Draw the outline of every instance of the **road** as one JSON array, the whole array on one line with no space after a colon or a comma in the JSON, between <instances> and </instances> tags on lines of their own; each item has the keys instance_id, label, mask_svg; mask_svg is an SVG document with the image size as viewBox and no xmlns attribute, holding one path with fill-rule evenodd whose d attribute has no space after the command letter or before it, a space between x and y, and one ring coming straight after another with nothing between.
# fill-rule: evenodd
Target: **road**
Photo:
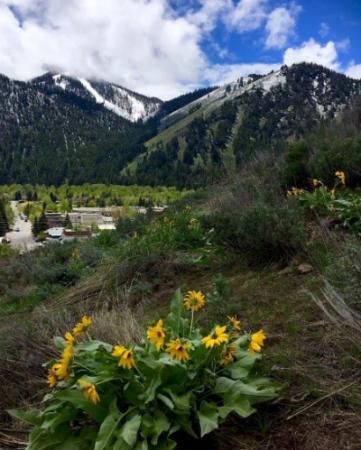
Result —
<instances>
[{"instance_id":1,"label":"road","mask_svg":"<svg viewBox=\"0 0 361 450\"><path fill-rule=\"evenodd\" d=\"M32 234L31 227L32 226L30 221L26 222L20 218L17 208L17 202L12 200L11 205L14 215L14 224L13 229L14 231L8 232L6 236L11 239L10 245L14 248L24 252L31 250L38 245L35 241ZM15 231L17 228L21 231Z\"/></svg>"}]
</instances>

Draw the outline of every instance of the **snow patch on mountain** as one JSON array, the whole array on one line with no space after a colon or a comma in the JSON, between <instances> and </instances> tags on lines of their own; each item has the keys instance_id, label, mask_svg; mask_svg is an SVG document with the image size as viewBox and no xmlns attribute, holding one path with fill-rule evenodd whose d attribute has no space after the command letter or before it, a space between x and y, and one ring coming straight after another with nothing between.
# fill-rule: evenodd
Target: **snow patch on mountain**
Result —
<instances>
[{"instance_id":1,"label":"snow patch on mountain","mask_svg":"<svg viewBox=\"0 0 361 450\"><path fill-rule=\"evenodd\" d=\"M89 81L83 78L78 78L79 81L88 92L94 97L95 101L114 113L130 121L134 122L147 119L156 113L160 106L160 102L154 102L147 105L146 103L132 95L126 90L118 86L111 84L107 85L107 92L111 95L112 101L108 100L95 89Z\"/></svg>"}]
</instances>

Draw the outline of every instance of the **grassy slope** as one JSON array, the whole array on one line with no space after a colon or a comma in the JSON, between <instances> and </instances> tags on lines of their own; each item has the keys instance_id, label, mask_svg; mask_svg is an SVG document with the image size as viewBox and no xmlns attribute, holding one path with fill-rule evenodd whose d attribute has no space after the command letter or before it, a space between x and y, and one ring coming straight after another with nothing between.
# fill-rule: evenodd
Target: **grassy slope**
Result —
<instances>
[{"instance_id":1,"label":"grassy slope","mask_svg":"<svg viewBox=\"0 0 361 450\"><path fill-rule=\"evenodd\" d=\"M197 252L192 249L177 250L163 245L143 249L145 242L132 239L126 251L116 247L96 270L59 295L52 295L36 309L3 317L0 323L1 349L0 397L4 407L25 402L34 401L34 393L45 393L42 364L51 354L51 336L70 328L77 316L89 311L94 317L93 335L114 343L138 339L147 322L165 314L168 309L170 297L177 287L183 285L209 293L214 291L214 277L221 273L230 289L219 304L209 304L198 318L204 326L211 324L228 314L238 314L244 329L253 331L263 326L268 336L263 364L272 376L285 385L281 398L272 405L262 406L259 413L246 421L232 418L218 431L200 444L199 448L222 450L259 450L265 448L275 450L332 450L360 448L361 438L358 425L361 417L361 392L359 382L360 366L359 341L351 342L347 339L350 332L327 321L319 308L305 292L306 288L319 297L323 279L316 270L302 276L297 269L298 264L305 261L305 255L297 255L288 266L270 265L261 268L249 267L242 257L224 251L212 253L206 264L200 265L193 262ZM23 440L17 429L14 433L7 431L0 448L23 448L19 441ZM134 256L139 251L144 252L138 261ZM184 448L190 448L191 444L184 443ZM9 348L13 357L8 359Z\"/></svg>"}]
</instances>

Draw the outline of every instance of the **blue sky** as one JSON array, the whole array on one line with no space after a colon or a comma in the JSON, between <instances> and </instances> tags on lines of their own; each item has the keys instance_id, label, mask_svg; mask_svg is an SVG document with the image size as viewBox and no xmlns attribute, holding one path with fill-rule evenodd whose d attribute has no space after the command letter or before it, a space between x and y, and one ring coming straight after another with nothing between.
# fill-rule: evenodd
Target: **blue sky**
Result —
<instances>
[{"instance_id":1,"label":"blue sky","mask_svg":"<svg viewBox=\"0 0 361 450\"><path fill-rule=\"evenodd\" d=\"M296 3L299 7L293 35L290 35L285 46L281 48L265 48L264 44L265 36L265 29L264 24L258 29L243 33L239 33L235 30L231 31L227 30L227 26L219 22L215 30L205 40L203 45L204 49L211 60L218 63L250 63L259 62L270 63L282 60L284 48L298 46L312 38L324 46L329 40L339 44L339 60L343 66L347 66L352 59L361 63L361 0L301 0ZM291 3L273 1L268 3L270 9L284 6L289 9ZM211 42L216 42L229 52L220 55Z\"/></svg>"},{"instance_id":2,"label":"blue sky","mask_svg":"<svg viewBox=\"0 0 361 450\"><path fill-rule=\"evenodd\" d=\"M87 78L97 78L115 82L140 92L166 99L201 86L221 84L251 73L266 73L283 65L304 61L315 62L356 78L361 78L361 0L96 0L0 0L0 72L13 78L27 80L49 69Z\"/></svg>"}]
</instances>

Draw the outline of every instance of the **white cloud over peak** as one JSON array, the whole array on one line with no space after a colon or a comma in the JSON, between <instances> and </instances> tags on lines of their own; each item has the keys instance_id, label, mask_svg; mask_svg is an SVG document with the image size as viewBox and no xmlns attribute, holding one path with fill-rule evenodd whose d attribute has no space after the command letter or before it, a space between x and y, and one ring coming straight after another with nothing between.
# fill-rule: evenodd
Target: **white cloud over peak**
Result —
<instances>
[{"instance_id":1,"label":"white cloud over peak","mask_svg":"<svg viewBox=\"0 0 361 450\"><path fill-rule=\"evenodd\" d=\"M267 35L265 46L268 48L274 48L279 49L283 48L287 45L289 38L295 35L296 20L298 15L302 8L294 3L289 9L282 6L274 9L268 16L266 27Z\"/></svg>"},{"instance_id":2,"label":"white cloud over peak","mask_svg":"<svg viewBox=\"0 0 361 450\"><path fill-rule=\"evenodd\" d=\"M276 63L232 64L211 64L202 48L203 41L208 39L220 58L234 58L222 41L213 42L211 33L219 24L228 32L244 33L256 30L263 34L265 48L284 49L294 34L300 7L295 3L284 3L277 7L269 0L0 0L0 72L17 79L28 79L39 75L49 68L88 78L97 78L115 82L142 93L166 99L206 84L221 84L251 73L267 73L278 68L282 64L281 57ZM346 48L347 40L337 43L330 41L324 45L311 39L298 46L285 49L282 62L289 65L303 61L319 63L334 69L340 69L337 52ZM348 73L359 74L360 65L349 65Z\"/></svg>"},{"instance_id":3,"label":"white cloud over peak","mask_svg":"<svg viewBox=\"0 0 361 450\"><path fill-rule=\"evenodd\" d=\"M16 16L9 8L10 1L0 0L0 30L5 39L0 39L0 72L15 78L26 79L40 74L48 67L60 67L63 71L81 76L102 78L114 81L133 89L141 89L144 93L164 97L174 96L184 89L198 84L207 61L199 45L200 31L196 26L184 18L175 16L165 0L65 0L14 0L10 2L18 8ZM21 16L21 25L17 18Z\"/></svg>"},{"instance_id":4,"label":"white cloud over peak","mask_svg":"<svg viewBox=\"0 0 361 450\"><path fill-rule=\"evenodd\" d=\"M359 79L361 79L361 64L355 64L355 62L353 60L350 65L348 67L345 73L346 73L346 75L352 78Z\"/></svg>"},{"instance_id":5,"label":"white cloud over peak","mask_svg":"<svg viewBox=\"0 0 361 450\"><path fill-rule=\"evenodd\" d=\"M283 59L285 64L290 65L302 62L313 62L330 68L336 70L340 69L340 63L339 65L337 50L335 42L330 41L323 45L317 42L312 38L307 41L303 42L301 46L292 48L286 48Z\"/></svg>"}]
</instances>

